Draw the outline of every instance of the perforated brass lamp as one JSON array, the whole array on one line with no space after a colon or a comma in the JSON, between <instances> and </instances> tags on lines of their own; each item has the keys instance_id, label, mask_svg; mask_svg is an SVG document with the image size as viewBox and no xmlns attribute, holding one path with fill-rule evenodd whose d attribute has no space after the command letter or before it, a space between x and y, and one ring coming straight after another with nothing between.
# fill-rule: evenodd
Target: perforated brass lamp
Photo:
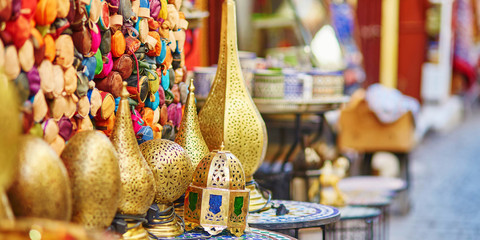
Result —
<instances>
[{"instance_id":1,"label":"perforated brass lamp","mask_svg":"<svg viewBox=\"0 0 480 240\"><path fill-rule=\"evenodd\" d=\"M188 188L185 197L184 211L186 230L190 230L200 225L204 230L213 235L217 235L225 229L227 229L233 234L237 236L241 236L246 228L249 202L249 191L245 189L245 178L243 169L239 160L230 151L223 151L223 145L221 150L212 152L200 161L194 173L192 183Z\"/></svg>"},{"instance_id":2,"label":"perforated brass lamp","mask_svg":"<svg viewBox=\"0 0 480 240\"><path fill-rule=\"evenodd\" d=\"M148 239L147 231L139 223L146 213L153 201L155 194L155 180L153 174L143 156L139 148L132 125L132 121L130 107L128 100L129 93L126 89L126 82L123 82L123 89L121 94L121 98L116 115L115 122L110 139L118 154L118 159L120 170L120 174L122 189L122 197L120 198L117 217L125 219L128 225L127 227L128 231L122 235L124 239Z\"/></svg>"},{"instance_id":3,"label":"perforated brass lamp","mask_svg":"<svg viewBox=\"0 0 480 240\"><path fill-rule=\"evenodd\" d=\"M267 136L266 127L264 122L246 87L240 66L237 47L235 4L234 0L225 0L223 4L222 13L222 17L220 51L216 76L209 94L204 105L199 114L199 121L202 134L210 150L219 149L223 141L227 150L228 148L240 161L243 167L248 182L252 183L247 186L251 191L249 207L249 211L258 211L268 206L267 202L260 193L254 186L253 181L253 175L262 162L265 156L267 145Z\"/></svg>"},{"instance_id":4,"label":"perforated brass lamp","mask_svg":"<svg viewBox=\"0 0 480 240\"><path fill-rule=\"evenodd\" d=\"M185 106L184 116L183 116L179 130L174 141L185 149L190 157L193 164L194 170L198 164L203 158L203 157L209 153L209 149L203 138L200 128L198 120L197 111L195 101L195 89L193 79L191 79L189 88L189 92Z\"/></svg>"},{"instance_id":5,"label":"perforated brass lamp","mask_svg":"<svg viewBox=\"0 0 480 240\"><path fill-rule=\"evenodd\" d=\"M140 145L140 149L152 171L155 179L156 185L155 202L159 209L155 217L150 220L147 229L151 237L163 238L168 237L175 237L182 234L184 230L181 219L176 215L173 202L183 194L191 182L193 169L191 160L186 151L178 144L172 141L165 139L156 139L145 142Z\"/></svg>"}]
</instances>

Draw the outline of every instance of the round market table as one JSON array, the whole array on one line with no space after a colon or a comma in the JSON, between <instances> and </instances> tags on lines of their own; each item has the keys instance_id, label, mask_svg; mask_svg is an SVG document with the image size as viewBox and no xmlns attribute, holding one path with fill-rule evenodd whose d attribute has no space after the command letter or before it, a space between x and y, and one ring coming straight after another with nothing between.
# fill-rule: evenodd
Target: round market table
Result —
<instances>
[{"instance_id":1,"label":"round market table","mask_svg":"<svg viewBox=\"0 0 480 240\"><path fill-rule=\"evenodd\" d=\"M335 224L334 232L335 236L335 239L337 239L337 232L340 239L374 239L374 225L376 220L378 221L379 216L381 215L381 211L377 208L357 207L348 206L346 207L338 208L341 214L341 218L339 222Z\"/></svg>"},{"instance_id":2,"label":"round market table","mask_svg":"<svg viewBox=\"0 0 480 240\"><path fill-rule=\"evenodd\" d=\"M355 176L349 177L343 179L339 181L338 186L342 192L355 191L362 191L379 192L387 194L385 195L390 195L406 189L407 185L405 181L399 178L384 177L376 176Z\"/></svg>"},{"instance_id":3,"label":"round market table","mask_svg":"<svg viewBox=\"0 0 480 240\"><path fill-rule=\"evenodd\" d=\"M333 223L337 222L340 218L340 211L336 208L315 203L281 200L272 200L273 205L278 207L281 203L289 210L288 214L277 216L275 208L272 208L266 211L248 214L248 222L251 227L259 228L278 231L279 230L294 230L295 237L298 238L298 230L302 228L307 228L318 227L322 228L322 235L324 240L326 237L327 227L333 227Z\"/></svg>"},{"instance_id":4,"label":"round market table","mask_svg":"<svg viewBox=\"0 0 480 240\"><path fill-rule=\"evenodd\" d=\"M289 236L279 233L261 229L251 228L249 232L245 232L245 234L240 237L235 236L226 231L224 231L220 234L216 236L212 236L204 231L199 231L195 230L186 232L183 234L174 238L158 238L156 239L167 240L193 239L191 240L198 239L218 239L216 240L225 239L236 239L253 240L257 239L264 240L291 240L296 239Z\"/></svg>"},{"instance_id":5,"label":"round market table","mask_svg":"<svg viewBox=\"0 0 480 240\"><path fill-rule=\"evenodd\" d=\"M380 209L381 213L379 216L379 229L378 233L379 239L387 239L389 223L389 207L392 202L391 196L386 196L384 193L372 191L357 191L346 191L344 192L346 204L353 207L364 207Z\"/></svg>"}]
</instances>

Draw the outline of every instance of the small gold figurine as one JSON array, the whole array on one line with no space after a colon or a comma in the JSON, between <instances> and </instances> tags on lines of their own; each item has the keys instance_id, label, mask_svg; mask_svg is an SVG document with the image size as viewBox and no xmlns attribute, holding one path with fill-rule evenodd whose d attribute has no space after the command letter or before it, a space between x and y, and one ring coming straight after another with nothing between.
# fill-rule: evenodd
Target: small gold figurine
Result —
<instances>
[{"instance_id":1,"label":"small gold figurine","mask_svg":"<svg viewBox=\"0 0 480 240\"><path fill-rule=\"evenodd\" d=\"M313 199L316 194L318 194L321 185L320 199L320 203L324 205L329 205L339 207L345 206L345 197L338 187L338 182L343 178L344 178L349 167L349 163L347 159L343 157L339 157L334 164L329 160L325 161L324 165L321 169L321 174L318 180L314 181L308 192L309 199Z\"/></svg>"}]
</instances>

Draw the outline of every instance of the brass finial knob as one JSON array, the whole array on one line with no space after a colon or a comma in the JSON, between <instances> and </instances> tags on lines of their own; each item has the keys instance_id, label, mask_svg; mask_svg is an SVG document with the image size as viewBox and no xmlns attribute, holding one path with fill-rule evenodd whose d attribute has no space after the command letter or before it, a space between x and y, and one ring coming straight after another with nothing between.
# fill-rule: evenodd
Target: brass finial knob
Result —
<instances>
[{"instance_id":1,"label":"brass finial knob","mask_svg":"<svg viewBox=\"0 0 480 240\"><path fill-rule=\"evenodd\" d=\"M123 81L123 86L121 96L123 98L127 98L129 97L129 93L126 88L127 86L127 82L125 81Z\"/></svg>"},{"instance_id":2,"label":"brass finial knob","mask_svg":"<svg viewBox=\"0 0 480 240\"><path fill-rule=\"evenodd\" d=\"M189 87L189 91L190 93L194 93L195 89L194 83L194 79L192 78L190 81Z\"/></svg>"},{"instance_id":3,"label":"brass finial knob","mask_svg":"<svg viewBox=\"0 0 480 240\"><path fill-rule=\"evenodd\" d=\"M224 143L222 140L222 143L220 147L220 151L223 151L225 146L224 147Z\"/></svg>"}]
</instances>

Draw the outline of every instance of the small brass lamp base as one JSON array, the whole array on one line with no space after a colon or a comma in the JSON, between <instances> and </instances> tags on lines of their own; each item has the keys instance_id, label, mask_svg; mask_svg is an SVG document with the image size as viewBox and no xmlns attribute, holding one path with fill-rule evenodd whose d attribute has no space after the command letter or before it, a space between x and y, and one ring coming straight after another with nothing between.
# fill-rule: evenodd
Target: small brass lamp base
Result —
<instances>
[{"instance_id":1,"label":"small brass lamp base","mask_svg":"<svg viewBox=\"0 0 480 240\"><path fill-rule=\"evenodd\" d=\"M176 215L183 219L184 219L184 202L185 200L184 195L185 197L184 193L180 198L174 201L175 211Z\"/></svg>"},{"instance_id":2,"label":"small brass lamp base","mask_svg":"<svg viewBox=\"0 0 480 240\"><path fill-rule=\"evenodd\" d=\"M122 235L123 239L126 240L148 240L148 233L144 227L143 228L142 222L137 222L139 221L128 219L124 219L127 223L127 232Z\"/></svg>"},{"instance_id":3,"label":"small brass lamp base","mask_svg":"<svg viewBox=\"0 0 480 240\"><path fill-rule=\"evenodd\" d=\"M252 176L250 176L246 178L246 189L249 189L250 191L249 212L256 212L263 211L267 210L271 208L271 205L269 204L271 199L266 199L263 195L258 188L256 183Z\"/></svg>"},{"instance_id":4,"label":"small brass lamp base","mask_svg":"<svg viewBox=\"0 0 480 240\"><path fill-rule=\"evenodd\" d=\"M157 204L160 213L158 219L154 219L153 222L149 222L149 227L147 227L147 230L150 235L150 239L162 238L175 237L180 235L184 233L184 229L182 221L175 213L175 210L173 204Z\"/></svg>"}]
</instances>

